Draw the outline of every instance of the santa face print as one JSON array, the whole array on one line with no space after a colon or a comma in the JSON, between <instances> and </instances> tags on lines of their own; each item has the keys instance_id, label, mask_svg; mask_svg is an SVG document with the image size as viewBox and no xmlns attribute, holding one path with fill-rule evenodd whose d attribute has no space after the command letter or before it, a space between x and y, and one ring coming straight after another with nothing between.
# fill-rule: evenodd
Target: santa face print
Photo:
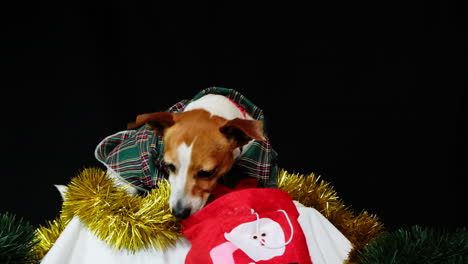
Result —
<instances>
[{"instance_id":1,"label":"santa face print","mask_svg":"<svg viewBox=\"0 0 468 264\"><path fill-rule=\"evenodd\" d=\"M269 218L260 218L258 220L241 224L228 233L225 233L225 238L249 256L253 261L267 260L277 256L283 255L285 250L285 237L284 232L280 225L275 221Z\"/></svg>"}]
</instances>

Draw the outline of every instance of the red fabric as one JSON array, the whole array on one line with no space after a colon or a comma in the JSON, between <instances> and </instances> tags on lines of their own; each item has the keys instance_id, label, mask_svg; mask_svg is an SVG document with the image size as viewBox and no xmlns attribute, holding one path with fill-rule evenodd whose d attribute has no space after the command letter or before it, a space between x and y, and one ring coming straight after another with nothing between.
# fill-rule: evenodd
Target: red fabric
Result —
<instances>
[{"instance_id":1,"label":"red fabric","mask_svg":"<svg viewBox=\"0 0 468 264\"><path fill-rule=\"evenodd\" d=\"M240 110L242 114L244 119L246 119L247 115L247 111L237 103L230 98L228 98L229 100L230 101Z\"/></svg>"},{"instance_id":2,"label":"red fabric","mask_svg":"<svg viewBox=\"0 0 468 264\"><path fill-rule=\"evenodd\" d=\"M297 220L299 214L289 194L283 191L275 189L261 188L263 189L247 189L231 192L222 196L197 213L182 222L183 226L183 233L192 245L185 261L186 264L243 264L256 263L260 264L269 263L287 264L289 263L312 264L303 232ZM290 244L284 245L291 238ZM258 214L258 219L256 214L252 213L252 210Z\"/></svg>"},{"instance_id":3,"label":"red fabric","mask_svg":"<svg viewBox=\"0 0 468 264\"><path fill-rule=\"evenodd\" d=\"M215 188L212 192L214 199L217 199L222 196L229 193L237 190L241 190L251 188L256 188L258 185L258 180L255 178L250 177L240 180L239 183L232 189L231 189L222 184L218 183L217 184Z\"/></svg>"}]
</instances>

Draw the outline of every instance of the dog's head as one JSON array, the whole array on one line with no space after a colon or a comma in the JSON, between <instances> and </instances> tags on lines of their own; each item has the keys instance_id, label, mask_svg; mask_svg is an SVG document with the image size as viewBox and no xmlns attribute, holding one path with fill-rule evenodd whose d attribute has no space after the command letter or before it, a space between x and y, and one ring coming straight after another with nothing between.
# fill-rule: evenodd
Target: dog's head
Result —
<instances>
[{"instance_id":1,"label":"dog's head","mask_svg":"<svg viewBox=\"0 0 468 264\"><path fill-rule=\"evenodd\" d=\"M235 160L235 151L253 139L264 141L262 121L239 119L227 120L219 116L213 115L202 109L196 109L187 112L177 113L159 112L139 115L135 123L129 124L129 128L135 128L146 124L159 135L163 135L164 143L164 159L169 172L169 181L171 185L170 207L174 215L179 218L185 218L201 209L206 203L219 178L230 170Z\"/></svg>"}]
</instances>

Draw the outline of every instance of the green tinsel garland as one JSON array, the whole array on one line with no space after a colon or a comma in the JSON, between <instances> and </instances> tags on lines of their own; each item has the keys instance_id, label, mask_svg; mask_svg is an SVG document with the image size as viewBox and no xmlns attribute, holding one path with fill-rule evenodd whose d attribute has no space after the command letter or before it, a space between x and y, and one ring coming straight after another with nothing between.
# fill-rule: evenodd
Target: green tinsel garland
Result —
<instances>
[{"instance_id":1,"label":"green tinsel garland","mask_svg":"<svg viewBox=\"0 0 468 264\"><path fill-rule=\"evenodd\" d=\"M33 249L38 241L35 236L35 232L36 228L22 219L17 219L14 214L2 213L0 216L0 263L5 264L28 264L39 263L39 257Z\"/></svg>"},{"instance_id":2,"label":"green tinsel garland","mask_svg":"<svg viewBox=\"0 0 468 264\"><path fill-rule=\"evenodd\" d=\"M383 234L375 239L360 252L360 259L359 263L364 264L402 264L400 263L411 264L421 263L428 264L468 264L468 230L465 228L459 228L455 230L450 230L442 228L414 226L409 228L402 228L395 231Z\"/></svg>"}]
</instances>

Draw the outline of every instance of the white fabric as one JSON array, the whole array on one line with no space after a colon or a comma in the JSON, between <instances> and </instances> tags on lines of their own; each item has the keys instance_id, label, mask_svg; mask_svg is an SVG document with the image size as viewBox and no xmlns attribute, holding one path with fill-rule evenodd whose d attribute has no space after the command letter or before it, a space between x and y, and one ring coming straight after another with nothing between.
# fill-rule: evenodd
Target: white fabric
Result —
<instances>
[{"instance_id":1,"label":"white fabric","mask_svg":"<svg viewBox=\"0 0 468 264\"><path fill-rule=\"evenodd\" d=\"M351 242L319 212L315 208L306 207L296 201L295 202L296 206L300 214L298 221L306 238L308 248L313 264L341 264L348 258L348 254L352 248Z\"/></svg>"},{"instance_id":2,"label":"white fabric","mask_svg":"<svg viewBox=\"0 0 468 264\"><path fill-rule=\"evenodd\" d=\"M186 255L190 248L190 244L187 240L181 239L175 246L164 251L152 250L142 250L133 254L125 250L115 251L104 242L95 237L79 219L78 217L74 217L64 230L51 249L43 259L41 264L151 264L160 263L169 264L180 264L184 263ZM314 264L342 264L347 257L349 252L352 248L350 241L343 236L326 218L313 208L306 207L296 202L296 205L300 215L298 220L302 228L305 235L311 257Z\"/></svg>"},{"instance_id":3,"label":"white fabric","mask_svg":"<svg viewBox=\"0 0 468 264\"><path fill-rule=\"evenodd\" d=\"M104 242L95 237L79 219L78 217L74 217L70 222L57 240L54 245L41 262L41 264L151 264L163 263L166 264L184 264L185 257L190 248L190 245L187 240L183 239L179 242L175 246L164 251L152 250L141 250L133 254L125 250L115 251Z\"/></svg>"}]
</instances>

